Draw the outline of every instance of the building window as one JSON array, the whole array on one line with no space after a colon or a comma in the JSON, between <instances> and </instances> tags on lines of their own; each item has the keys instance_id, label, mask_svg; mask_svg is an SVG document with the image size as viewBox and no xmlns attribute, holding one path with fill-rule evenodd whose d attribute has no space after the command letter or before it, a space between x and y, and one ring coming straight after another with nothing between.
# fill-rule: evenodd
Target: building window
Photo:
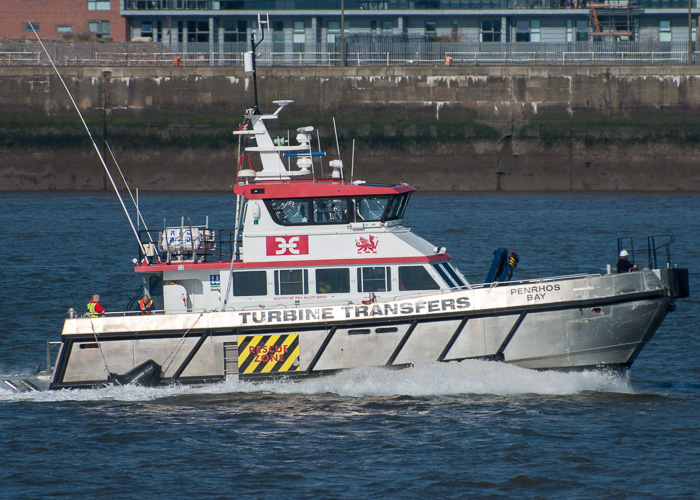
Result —
<instances>
[{"instance_id":1,"label":"building window","mask_svg":"<svg viewBox=\"0 0 700 500\"><path fill-rule=\"evenodd\" d=\"M327 29L327 43L336 43L336 37L340 36L340 21L329 21Z\"/></svg>"},{"instance_id":2,"label":"building window","mask_svg":"<svg viewBox=\"0 0 700 500\"><path fill-rule=\"evenodd\" d=\"M671 31L671 25L670 20L660 20L659 23L659 42L672 42Z\"/></svg>"},{"instance_id":3,"label":"building window","mask_svg":"<svg viewBox=\"0 0 700 500\"><path fill-rule=\"evenodd\" d=\"M23 28L24 31L32 31L33 27L33 30L39 32L40 30L40 23L24 23Z\"/></svg>"},{"instance_id":4,"label":"building window","mask_svg":"<svg viewBox=\"0 0 700 500\"><path fill-rule=\"evenodd\" d=\"M275 295L293 295L308 294L308 270L296 269L298 270L283 270L275 271Z\"/></svg>"},{"instance_id":5,"label":"building window","mask_svg":"<svg viewBox=\"0 0 700 500\"><path fill-rule=\"evenodd\" d=\"M224 21L222 26L224 31L224 42L245 42L247 34L247 22L244 20L239 20L237 21Z\"/></svg>"},{"instance_id":6,"label":"building window","mask_svg":"<svg viewBox=\"0 0 700 500\"><path fill-rule=\"evenodd\" d=\"M152 36L153 34L153 30L152 23L148 22L143 22L141 28L141 36L148 37Z\"/></svg>"},{"instance_id":7,"label":"building window","mask_svg":"<svg viewBox=\"0 0 700 500\"><path fill-rule=\"evenodd\" d=\"M280 21L273 22L272 36L272 40L274 44L284 43L284 22Z\"/></svg>"},{"instance_id":8,"label":"building window","mask_svg":"<svg viewBox=\"0 0 700 500\"><path fill-rule=\"evenodd\" d=\"M188 21L187 25L188 37L188 42L209 42L209 25L208 21Z\"/></svg>"},{"instance_id":9,"label":"building window","mask_svg":"<svg viewBox=\"0 0 700 500\"><path fill-rule=\"evenodd\" d=\"M293 43L298 44L305 44L305 28L304 21L295 21L294 24Z\"/></svg>"},{"instance_id":10,"label":"building window","mask_svg":"<svg viewBox=\"0 0 700 500\"><path fill-rule=\"evenodd\" d=\"M425 35L428 40L432 40L436 37L437 31L437 23L434 21L427 21L425 24Z\"/></svg>"},{"instance_id":11,"label":"building window","mask_svg":"<svg viewBox=\"0 0 700 500\"><path fill-rule=\"evenodd\" d=\"M576 41L586 41L589 39L588 24L587 20L576 20Z\"/></svg>"},{"instance_id":12,"label":"building window","mask_svg":"<svg viewBox=\"0 0 700 500\"><path fill-rule=\"evenodd\" d=\"M382 31L385 32L389 32L393 30L393 25L392 21L382 21Z\"/></svg>"},{"instance_id":13,"label":"building window","mask_svg":"<svg viewBox=\"0 0 700 500\"><path fill-rule=\"evenodd\" d=\"M538 20L531 20L530 23L530 41L533 42L540 42L540 21Z\"/></svg>"},{"instance_id":14,"label":"building window","mask_svg":"<svg viewBox=\"0 0 700 500\"><path fill-rule=\"evenodd\" d=\"M95 35L98 38L110 38L110 21L88 21L87 25L88 27L88 32Z\"/></svg>"},{"instance_id":15,"label":"building window","mask_svg":"<svg viewBox=\"0 0 700 500\"><path fill-rule=\"evenodd\" d=\"M481 42L501 42L501 20L485 20L481 22Z\"/></svg>"},{"instance_id":16,"label":"building window","mask_svg":"<svg viewBox=\"0 0 700 500\"><path fill-rule=\"evenodd\" d=\"M540 42L540 20L519 20L516 24L516 42Z\"/></svg>"},{"instance_id":17,"label":"building window","mask_svg":"<svg viewBox=\"0 0 700 500\"><path fill-rule=\"evenodd\" d=\"M107 11L111 10L110 1L108 0L87 0L87 11Z\"/></svg>"},{"instance_id":18,"label":"building window","mask_svg":"<svg viewBox=\"0 0 700 500\"><path fill-rule=\"evenodd\" d=\"M73 26L71 25L57 25L56 28L56 32L60 34L68 34L73 33Z\"/></svg>"},{"instance_id":19,"label":"building window","mask_svg":"<svg viewBox=\"0 0 700 500\"><path fill-rule=\"evenodd\" d=\"M267 284L266 271L242 271L242 272L233 272L233 296L262 296L267 295Z\"/></svg>"},{"instance_id":20,"label":"building window","mask_svg":"<svg viewBox=\"0 0 700 500\"><path fill-rule=\"evenodd\" d=\"M348 268L337 268L335 269L320 269L316 270L316 294L350 293L350 274Z\"/></svg>"},{"instance_id":21,"label":"building window","mask_svg":"<svg viewBox=\"0 0 700 500\"><path fill-rule=\"evenodd\" d=\"M364 268L358 268L357 272L358 276L358 287L360 292L382 292L390 290L391 275L390 268L382 267L366 267Z\"/></svg>"}]
</instances>

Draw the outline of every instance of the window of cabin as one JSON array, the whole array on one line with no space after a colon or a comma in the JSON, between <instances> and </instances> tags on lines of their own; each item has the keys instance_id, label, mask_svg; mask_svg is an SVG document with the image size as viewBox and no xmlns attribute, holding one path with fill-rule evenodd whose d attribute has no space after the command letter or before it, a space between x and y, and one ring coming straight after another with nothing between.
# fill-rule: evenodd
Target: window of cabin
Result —
<instances>
[{"instance_id":1,"label":"window of cabin","mask_svg":"<svg viewBox=\"0 0 700 500\"><path fill-rule=\"evenodd\" d=\"M433 264L433 268L437 271L441 278L447 283L450 288L463 287L467 286L464 280L456 270L450 263L445 262L437 264Z\"/></svg>"},{"instance_id":2,"label":"window of cabin","mask_svg":"<svg viewBox=\"0 0 700 500\"><path fill-rule=\"evenodd\" d=\"M348 198L338 198L336 199L314 199L312 203L313 209L313 218L315 223L325 224L326 223L334 223L347 222L349 214L348 211Z\"/></svg>"},{"instance_id":3,"label":"window of cabin","mask_svg":"<svg viewBox=\"0 0 700 500\"><path fill-rule=\"evenodd\" d=\"M265 200L266 206L267 204L273 217L279 224L285 225L304 224L308 223L309 205L309 200L302 200L293 199L289 200Z\"/></svg>"},{"instance_id":4,"label":"window of cabin","mask_svg":"<svg viewBox=\"0 0 700 500\"><path fill-rule=\"evenodd\" d=\"M233 273L233 295L238 297L241 296L262 296L267 295L267 275L266 271L237 271Z\"/></svg>"},{"instance_id":5,"label":"window of cabin","mask_svg":"<svg viewBox=\"0 0 700 500\"><path fill-rule=\"evenodd\" d=\"M334 269L317 269L315 274L316 284L316 293L321 294L350 293L350 273L348 268L336 268Z\"/></svg>"},{"instance_id":6,"label":"window of cabin","mask_svg":"<svg viewBox=\"0 0 700 500\"><path fill-rule=\"evenodd\" d=\"M391 279L391 275L390 268L384 267L364 267L357 270L358 276L358 288L360 292L383 292L391 289L390 283Z\"/></svg>"},{"instance_id":7,"label":"window of cabin","mask_svg":"<svg viewBox=\"0 0 700 500\"><path fill-rule=\"evenodd\" d=\"M308 270L294 269L296 270L279 270L275 271L275 295L291 295L308 294Z\"/></svg>"},{"instance_id":8,"label":"window of cabin","mask_svg":"<svg viewBox=\"0 0 700 500\"><path fill-rule=\"evenodd\" d=\"M441 289L424 266L416 265L418 266L400 266L398 270L399 282L399 288L404 291L419 290L436 290Z\"/></svg>"}]
</instances>

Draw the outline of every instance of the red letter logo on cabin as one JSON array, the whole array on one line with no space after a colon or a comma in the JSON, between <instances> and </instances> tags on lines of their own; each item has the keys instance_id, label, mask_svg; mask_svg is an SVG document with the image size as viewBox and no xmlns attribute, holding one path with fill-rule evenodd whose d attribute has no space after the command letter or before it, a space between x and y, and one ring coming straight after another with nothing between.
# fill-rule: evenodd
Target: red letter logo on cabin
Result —
<instances>
[{"instance_id":1,"label":"red letter logo on cabin","mask_svg":"<svg viewBox=\"0 0 700 500\"><path fill-rule=\"evenodd\" d=\"M290 236L266 237L266 243L267 255L277 256L286 255L297 255L308 254L308 236L304 235L300 236Z\"/></svg>"}]
</instances>

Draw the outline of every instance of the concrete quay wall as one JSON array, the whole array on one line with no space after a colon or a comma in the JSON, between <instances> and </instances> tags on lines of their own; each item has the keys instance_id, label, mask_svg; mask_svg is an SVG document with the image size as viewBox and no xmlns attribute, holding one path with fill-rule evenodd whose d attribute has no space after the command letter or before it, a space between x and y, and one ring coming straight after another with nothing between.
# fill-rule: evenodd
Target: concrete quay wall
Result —
<instances>
[{"instance_id":1,"label":"concrete quay wall","mask_svg":"<svg viewBox=\"0 0 700 500\"><path fill-rule=\"evenodd\" d=\"M292 127L306 125L305 120L324 122L323 137L332 139L334 116L342 138L341 151L348 166L352 139L356 138L355 177L382 182L406 182L425 190L631 190L700 191L700 169L697 164L700 147L700 71L695 67L406 67L290 68L259 68L257 83L261 111L274 112L273 100L290 99L296 102L282 114ZM225 189L236 181L237 144L229 134L241 120L242 110L253 105L253 80L239 68L99 68L67 67L59 68L76 102L89 120L98 144L105 133L132 187L160 190L197 189ZM49 138L61 137L66 123L79 122L65 89L50 67L17 68L5 67L0 68L0 132L13 139L0 140L0 190L103 189L106 184L101 164L89 142L62 148ZM156 141L166 135L219 134L218 126L226 129L231 147L212 147L194 142L185 147ZM138 128L139 141L129 139L128 129ZM21 124L29 120L32 127L23 133ZM198 124L191 117L209 117Z\"/></svg>"}]
</instances>

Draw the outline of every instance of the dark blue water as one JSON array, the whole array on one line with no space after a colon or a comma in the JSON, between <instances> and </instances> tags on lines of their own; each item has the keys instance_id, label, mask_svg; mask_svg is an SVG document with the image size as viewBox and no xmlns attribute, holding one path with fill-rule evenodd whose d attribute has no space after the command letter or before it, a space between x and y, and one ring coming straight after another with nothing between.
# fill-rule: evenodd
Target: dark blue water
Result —
<instances>
[{"instance_id":1,"label":"dark blue water","mask_svg":"<svg viewBox=\"0 0 700 500\"><path fill-rule=\"evenodd\" d=\"M478 497L501 498L697 498L700 469L700 376L698 323L700 306L697 295L681 301L627 375L534 372L507 365L482 362L420 365L402 372L363 368L330 378L294 383L245 384L232 382L204 388L173 387L158 389L126 387L20 395L0 388L0 497L5 498L358 498ZM521 258L516 277L597 272L615 262L616 236L676 233L673 258L690 269L691 287L699 282L696 250L700 247L700 195L611 194L416 195L409 206L408 223L437 246L445 246L471 281L484 280L496 246L519 252ZM44 360L44 340L58 340L63 317L70 306L82 310L92 293L100 293L107 309L122 310L139 285L130 263L138 248L119 204L110 194L0 194L0 257L0 374L32 373L35 361ZM210 215L210 226L230 226L235 202L228 194L141 194L141 206L151 228L162 227L164 217L177 224L180 216L190 216L196 225Z\"/></svg>"}]
</instances>

